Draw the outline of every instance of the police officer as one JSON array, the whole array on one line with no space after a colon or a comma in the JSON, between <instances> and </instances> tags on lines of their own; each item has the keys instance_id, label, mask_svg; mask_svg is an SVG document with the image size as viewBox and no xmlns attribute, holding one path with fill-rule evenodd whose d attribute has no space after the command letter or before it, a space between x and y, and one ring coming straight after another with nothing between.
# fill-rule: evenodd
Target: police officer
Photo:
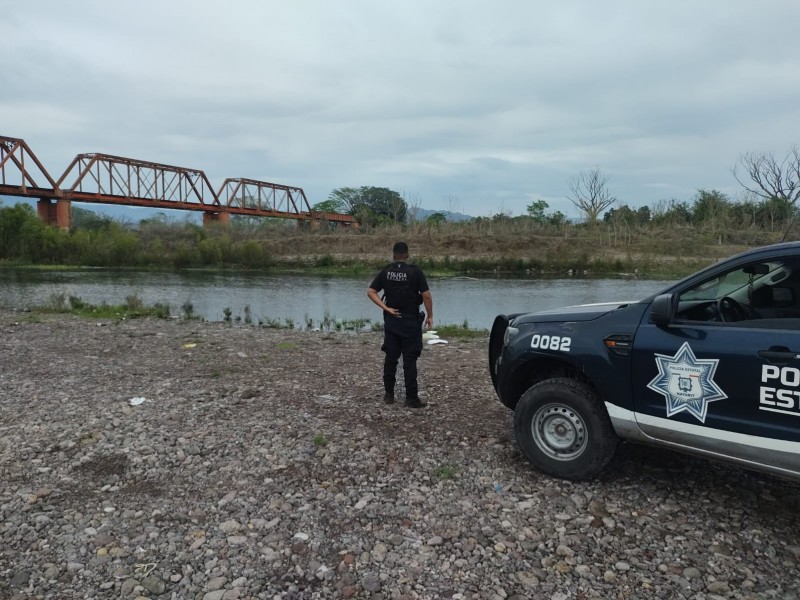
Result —
<instances>
[{"instance_id":1,"label":"police officer","mask_svg":"<svg viewBox=\"0 0 800 600\"><path fill-rule=\"evenodd\" d=\"M432 297L425 277L421 269L408 263L409 249L405 242L397 242L393 247L393 262L385 267L375 278L368 288L367 296L384 311L384 341L382 349L385 353L384 372L383 376L385 390L384 401L388 404L394 403L394 390L398 360L402 354L406 396L405 405L416 409L425 406L418 396L417 373L416 362L422 351L422 330L423 318L426 329L432 328ZM426 316L421 313L419 307L424 303ZM385 293L382 300L378 294L382 289Z\"/></svg>"}]
</instances>

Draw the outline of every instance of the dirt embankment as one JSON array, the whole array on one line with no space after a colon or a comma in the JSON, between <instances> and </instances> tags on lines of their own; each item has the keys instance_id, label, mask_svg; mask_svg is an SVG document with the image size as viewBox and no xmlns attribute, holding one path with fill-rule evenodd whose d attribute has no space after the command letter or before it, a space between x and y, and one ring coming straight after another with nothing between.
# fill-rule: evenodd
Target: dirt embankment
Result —
<instances>
[{"instance_id":1,"label":"dirt embankment","mask_svg":"<svg viewBox=\"0 0 800 600\"><path fill-rule=\"evenodd\" d=\"M263 240L265 250L276 263L287 266L373 267L389 259L393 242L402 239L409 243L413 261L435 271L486 273L508 273L522 276L564 274L570 271L597 276L605 276L626 273L648 276L684 276L721 259L753 247L776 241L773 235L726 237L688 229L642 231L621 238L604 225L593 228L567 227L561 232L521 226L490 224L479 226L472 224L450 224L441 229L417 225L404 229L390 227L363 232L297 232L287 231Z\"/></svg>"}]
</instances>

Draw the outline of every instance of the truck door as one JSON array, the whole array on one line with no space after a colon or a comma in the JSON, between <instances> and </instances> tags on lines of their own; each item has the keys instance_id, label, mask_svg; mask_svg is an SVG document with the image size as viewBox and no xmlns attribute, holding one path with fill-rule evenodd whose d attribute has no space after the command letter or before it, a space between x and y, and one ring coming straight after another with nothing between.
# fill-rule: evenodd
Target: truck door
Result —
<instances>
[{"instance_id":1,"label":"truck door","mask_svg":"<svg viewBox=\"0 0 800 600\"><path fill-rule=\"evenodd\" d=\"M668 324L655 325L646 313L633 343L633 394L637 421L641 430L650 437L673 444L792 472L800 472L800 317L800 267L787 258L743 265L695 283L673 294L674 315Z\"/></svg>"}]
</instances>

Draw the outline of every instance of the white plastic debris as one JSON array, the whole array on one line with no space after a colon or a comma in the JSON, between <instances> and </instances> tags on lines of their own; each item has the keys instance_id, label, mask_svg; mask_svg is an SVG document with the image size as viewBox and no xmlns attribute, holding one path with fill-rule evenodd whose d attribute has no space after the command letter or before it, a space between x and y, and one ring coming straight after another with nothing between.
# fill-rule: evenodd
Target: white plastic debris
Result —
<instances>
[{"instance_id":1,"label":"white plastic debris","mask_svg":"<svg viewBox=\"0 0 800 600\"><path fill-rule=\"evenodd\" d=\"M428 345L447 344L448 342L440 338L435 330L431 330L424 333L423 336L423 340L427 342Z\"/></svg>"},{"instance_id":2,"label":"white plastic debris","mask_svg":"<svg viewBox=\"0 0 800 600\"><path fill-rule=\"evenodd\" d=\"M134 397L129 400L129 404L132 406L138 406L144 404L144 403L150 401L143 397Z\"/></svg>"}]
</instances>

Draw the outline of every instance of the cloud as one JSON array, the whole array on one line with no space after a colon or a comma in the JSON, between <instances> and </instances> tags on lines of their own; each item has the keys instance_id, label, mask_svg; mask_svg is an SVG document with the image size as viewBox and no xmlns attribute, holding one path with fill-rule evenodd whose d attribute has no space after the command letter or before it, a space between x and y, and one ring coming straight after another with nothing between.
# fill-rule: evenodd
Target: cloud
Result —
<instances>
[{"instance_id":1,"label":"cloud","mask_svg":"<svg viewBox=\"0 0 800 600\"><path fill-rule=\"evenodd\" d=\"M79 4L43 0L7 6L0 28L5 50L0 57L0 134L24 137L52 172L60 172L77 152L100 151L205 170L214 183L228 177L262 178L304 187L312 202L324 199L335 186L380 185L414 192L426 208L441 208L442 199L458 197L463 212L492 215L501 205L512 213L523 213L533 193L554 200L566 198L568 177L597 166L610 175L613 194L632 205L657 201L666 194L688 200L698 188L739 189L729 170L741 153L754 150L782 151L800 140L800 66L793 43L800 5L791 2L733 3L724 0L656 4L625 0L608 5L585 0L545 4L514 0L491 4L475 0L387 4L358 0L344 4L318 0L278 3L141 0L136 6L90 0Z\"/></svg>"}]
</instances>

